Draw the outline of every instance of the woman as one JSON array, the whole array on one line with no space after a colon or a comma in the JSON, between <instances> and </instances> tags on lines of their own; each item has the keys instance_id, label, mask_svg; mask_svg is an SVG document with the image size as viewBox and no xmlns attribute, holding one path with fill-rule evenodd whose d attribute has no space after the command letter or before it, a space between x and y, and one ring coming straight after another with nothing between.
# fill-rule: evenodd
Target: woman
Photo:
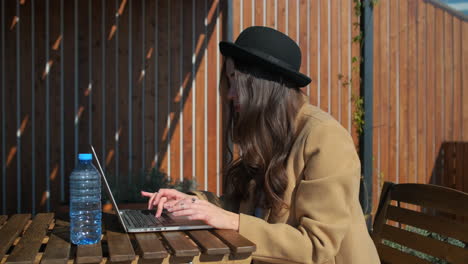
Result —
<instances>
[{"instance_id":1,"label":"woman","mask_svg":"<svg viewBox=\"0 0 468 264\"><path fill-rule=\"evenodd\" d=\"M309 104L299 88L307 85L312 80L300 73L301 55L298 45L287 36L273 29L264 27L249 27L241 33L235 43L220 42L221 53L226 57L223 76L227 78L229 87L226 98L231 110L228 135L239 148L239 157L227 165L225 176L227 183L224 196L219 199L208 192L195 192L190 195L170 189L163 189L156 193L141 192L149 198L149 208L157 207L156 217L160 216L162 209L166 208L176 215L185 215L191 219L202 220L216 228L236 230L257 245L257 251L252 255L255 263L315 263L356 264L379 263L375 247L367 232L364 217L358 199L360 175L360 163L352 139L347 131L328 114Z\"/></svg>"}]
</instances>

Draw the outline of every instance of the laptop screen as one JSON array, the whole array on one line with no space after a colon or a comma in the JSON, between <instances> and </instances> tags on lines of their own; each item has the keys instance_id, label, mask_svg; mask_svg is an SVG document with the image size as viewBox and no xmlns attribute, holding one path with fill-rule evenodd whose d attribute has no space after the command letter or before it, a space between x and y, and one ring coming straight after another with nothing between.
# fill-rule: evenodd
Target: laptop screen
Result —
<instances>
[{"instance_id":1,"label":"laptop screen","mask_svg":"<svg viewBox=\"0 0 468 264\"><path fill-rule=\"evenodd\" d=\"M110 198L114 208L119 216L120 218L120 215L118 207L111 191L110 187L106 178L103 170L100 163L97 155L92 145L90 145L91 148L96 161L105 186L106 191L109 198Z\"/></svg>"}]
</instances>

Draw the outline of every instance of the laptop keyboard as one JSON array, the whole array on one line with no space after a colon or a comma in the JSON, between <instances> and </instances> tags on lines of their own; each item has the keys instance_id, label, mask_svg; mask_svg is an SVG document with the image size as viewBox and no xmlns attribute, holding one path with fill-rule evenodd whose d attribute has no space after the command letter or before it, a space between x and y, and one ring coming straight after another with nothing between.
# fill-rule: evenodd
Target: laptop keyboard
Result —
<instances>
[{"instance_id":1,"label":"laptop keyboard","mask_svg":"<svg viewBox=\"0 0 468 264\"><path fill-rule=\"evenodd\" d=\"M125 211L125 214L131 221L136 227L149 227L165 225L169 225L174 223L174 220L164 213L162 214L160 218L156 218L155 215L155 211L153 210L128 210L130 211Z\"/></svg>"}]
</instances>

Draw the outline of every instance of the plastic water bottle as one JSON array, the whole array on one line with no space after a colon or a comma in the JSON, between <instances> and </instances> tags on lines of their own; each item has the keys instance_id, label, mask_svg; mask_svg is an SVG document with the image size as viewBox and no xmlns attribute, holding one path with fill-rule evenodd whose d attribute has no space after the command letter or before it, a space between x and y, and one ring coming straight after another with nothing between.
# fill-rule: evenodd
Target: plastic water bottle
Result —
<instances>
[{"instance_id":1,"label":"plastic water bottle","mask_svg":"<svg viewBox=\"0 0 468 264\"><path fill-rule=\"evenodd\" d=\"M100 175L92 163L92 154L79 154L78 158L79 162L78 166L72 171L70 178L70 237L73 244L79 245L94 244L100 241L102 232L101 223L102 216L101 207L101 182Z\"/></svg>"}]
</instances>

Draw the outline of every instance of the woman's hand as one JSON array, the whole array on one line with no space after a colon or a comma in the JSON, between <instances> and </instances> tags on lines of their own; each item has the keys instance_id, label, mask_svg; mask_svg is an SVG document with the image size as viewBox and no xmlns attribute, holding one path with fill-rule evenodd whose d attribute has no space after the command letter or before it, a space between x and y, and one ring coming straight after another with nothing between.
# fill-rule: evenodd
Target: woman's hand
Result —
<instances>
[{"instance_id":1,"label":"woman's hand","mask_svg":"<svg viewBox=\"0 0 468 264\"><path fill-rule=\"evenodd\" d=\"M173 213L174 216L187 216L191 220L201 220L210 225L216 228L221 229L229 229L238 231L239 227L239 215L225 210L209 202L204 200L200 200L194 197L177 201L173 206L168 206L167 210Z\"/></svg>"},{"instance_id":2,"label":"woman's hand","mask_svg":"<svg viewBox=\"0 0 468 264\"><path fill-rule=\"evenodd\" d=\"M159 218L161 215L163 208L166 208L175 204L178 200L189 199L195 196L185 194L174 189L160 189L159 192L155 192L153 193L149 192L141 191L141 195L150 198L148 202L148 209L152 209L155 206L157 206L157 211L155 216Z\"/></svg>"}]
</instances>

